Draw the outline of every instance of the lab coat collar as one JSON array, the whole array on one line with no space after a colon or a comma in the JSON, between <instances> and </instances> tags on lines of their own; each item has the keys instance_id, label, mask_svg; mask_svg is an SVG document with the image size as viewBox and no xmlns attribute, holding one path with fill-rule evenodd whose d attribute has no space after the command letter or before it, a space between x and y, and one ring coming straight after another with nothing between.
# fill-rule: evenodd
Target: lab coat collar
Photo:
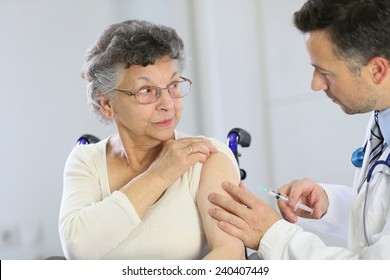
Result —
<instances>
[{"instance_id":1,"label":"lab coat collar","mask_svg":"<svg viewBox=\"0 0 390 280\"><path fill-rule=\"evenodd\" d=\"M390 108L387 109L379 112L378 116L379 126L381 131L384 138L385 143L390 144Z\"/></svg>"}]
</instances>

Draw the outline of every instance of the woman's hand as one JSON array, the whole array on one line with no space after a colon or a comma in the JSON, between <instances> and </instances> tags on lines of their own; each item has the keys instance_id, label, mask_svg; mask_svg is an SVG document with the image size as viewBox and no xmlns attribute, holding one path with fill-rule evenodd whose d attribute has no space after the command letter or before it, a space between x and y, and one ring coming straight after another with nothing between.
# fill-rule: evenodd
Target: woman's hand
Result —
<instances>
[{"instance_id":1,"label":"woman's hand","mask_svg":"<svg viewBox=\"0 0 390 280\"><path fill-rule=\"evenodd\" d=\"M278 192L289 197L289 202L287 203L284 201L278 201L278 205L281 213L284 218L290 222L295 223L298 216L306 218L314 218L318 219L325 215L328 209L329 205L329 201L326 193L321 186L310 179L302 179L300 180L294 180L278 189ZM295 205L300 202L314 209L312 214L300 209L295 209Z\"/></svg>"},{"instance_id":2,"label":"woman's hand","mask_svg":"<svg viewBox=\"0 0 390 280\"><path fill-rule=\"evenodd\" d=\"M152 205L159 199L166 189L170 186L191 167L194 163L199 162L203 163L209 158L211 154L218 151L209 140L201 137L189 137L176 140L170 140L164 143L162 149L156 158L145 172L134 178L125 186L120 190L129 198L141 219Z\"/></svg>"},{"instance_id":3,"label":"woman's hand","mask_svg":"<svg viewBox=\"0 0 390 280\"><path fill-rule=\"evenodd\" d=\"M191 166L197 162L205 163L212 153L218 152L210 140L200 137L189 137L187 138L183 138L176 140L170 140L164 143L163 148L154 162L150 166L148 170L149 171L156 173L165 181L170 185L186 172Z\"/></svg>"}]
</instances>

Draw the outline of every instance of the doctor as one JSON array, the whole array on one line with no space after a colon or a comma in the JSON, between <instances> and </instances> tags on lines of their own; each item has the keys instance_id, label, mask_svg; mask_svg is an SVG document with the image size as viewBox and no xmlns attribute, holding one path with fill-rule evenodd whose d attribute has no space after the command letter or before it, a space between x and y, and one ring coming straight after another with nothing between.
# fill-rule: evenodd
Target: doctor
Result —
<instances>
[{"instance_id":1,"label":"doctor","mask_svg":"<svg viewBox=\"0 0 390 280\"><path fill-rule=\"evenodd\" d=\"M353 1L337 0L309 0L294 15L295 26L304 34L305 43L314 71L311 85L313 90L322 91L347 114L355 114L372 112L372 117L368 125L366 137L359 154L364 154L363 160L355 153L352 161L357 167L353 188L334 185L321 185L309 179L295 180L281 187L279 192L290 197L289 203L278 202L282 217L271 207L253 195L241 183L240 187L224 182L223 187L235 200L214 193L209 195L209 200L217 206L209 211L210 215L219 221L220 228L226 232L241 239L247 247L255 249L261 259L390 259L390 171L389 167L390 155L390 77L390 0L357 0ZM316 235L305 231L296 224L298 216L316 219L317 229L325 232L339 230L343 227L348 227L348 248L326 246ZM294 205L299 201L313 208L313 214L300 210L294 211Z\"/></svg>"}]
</instances>

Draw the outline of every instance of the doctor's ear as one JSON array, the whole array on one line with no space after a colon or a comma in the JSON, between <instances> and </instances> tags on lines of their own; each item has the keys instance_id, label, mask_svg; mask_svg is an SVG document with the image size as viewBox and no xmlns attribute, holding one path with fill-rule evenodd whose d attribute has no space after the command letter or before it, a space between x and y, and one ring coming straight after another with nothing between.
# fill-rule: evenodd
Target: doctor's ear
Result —
<instances>
[{"instance_id":1,"label":"doctor's ear","mask_svg":"<svg viewBox=\"0 0 390 280\"><path fill-rule=\"evenodd\" d=\"M386 59L382 57L375 57L370 60L368 64L370 71L371 76L375 84L380 84L386 77L389 73L389 61Z\"/></svg>"},{"instance_id":2,"label":"doctor's ear","mask_svg":"<svg viewBox=\"0 0 390 280\"><path fill-rule=\"evenodd\" d=\"M105 116L109 118L113 118L115 115L112 105L112 103L110 99L101 98L99 102L100 106L100 110Z\"/></svg>"}]
</instances>

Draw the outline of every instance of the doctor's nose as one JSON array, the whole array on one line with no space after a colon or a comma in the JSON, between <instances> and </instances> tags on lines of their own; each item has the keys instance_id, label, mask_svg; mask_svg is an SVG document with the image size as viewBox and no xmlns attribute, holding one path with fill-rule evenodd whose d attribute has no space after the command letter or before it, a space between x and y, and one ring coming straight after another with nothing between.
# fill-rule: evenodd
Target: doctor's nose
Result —
<instances>
[{"instance_id":1,"label":"doctor's nose","mask_svg":"<svg viewBox=\"0 0 390 280\"><path fill-rule=\"evenodd\" d=\"M324 91L328 89L328 84L324 75L325 74L321 74L316 68L313 72L312 82L311 83L311 87L313 91L319 91L323 90Z\"/></svg>"}]
</instances>

